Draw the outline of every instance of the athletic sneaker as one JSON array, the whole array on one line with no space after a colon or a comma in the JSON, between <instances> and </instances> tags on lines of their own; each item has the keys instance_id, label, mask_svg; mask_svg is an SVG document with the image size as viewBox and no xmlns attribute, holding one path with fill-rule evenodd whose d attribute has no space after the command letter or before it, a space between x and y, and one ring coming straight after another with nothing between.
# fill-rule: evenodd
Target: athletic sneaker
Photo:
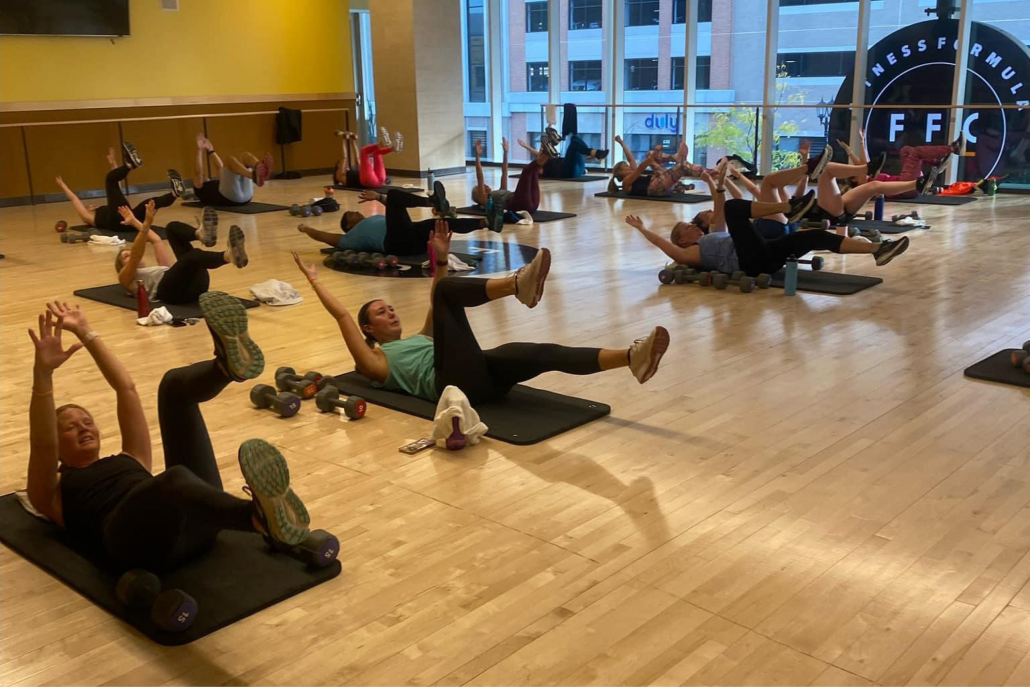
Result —
<instances>
[{"instance_id":1,"label":"athletic sneaker","mask_svg":"<svg viewBox=\"0 0 1030 687\"><path fill-rule=\"evenodd\" d=\"M882 266L887 264L894 258L902 253L908 248L909 242L909 237L902 237L901 239L893 241L883 241L875 253L873 253L877 266Z\"/></svg>"},{"instance_id":2,"label":"athletic sneaker","mask_svg":"<svg viewBox=\"0 0 1030 687\"><path fill-rule=\"evenodd\" d=\"M260 439L250 439L241 444L238 454L239 465L253 499L258 518L265 527L269 536L276 541L289 545L302 543L309 534L310 516L302 501L290 488L290 478L288 466L284 457L272 444Z\"/></svg>"},{"instance_id":3,"label":"athletic sneaker","mask_svg":"<svg viewBox=\"0 0 1030 687\"><path fill-rule=\"evenodd\" d=\"M212 207L208 206L203 208L200 242L206 247L211 247L215 245L217 241L217 229L219 221L217 211Z\"/></svg>"},{"instance_id":4,"label":"athletic sneaker","mask_svg":"<svg viewBox=\"0 0 1030 687\"><path fill-rule=\"evenodd\" d=\"M821 154L811 171L809 175L809 182L816 182L828 164L832 160L833 150L831 145L827 143Z\"/></svg>"},{"instance_id":5,"label":"athletic sneaker","mask_svg":"<svg viewBox=\"0 0 1030 687\"><path fill-rule=\"evenodd\" d=\"M964 132L960 132L959 137L954 141L950 145L953 154L957 155L961 154L962 149L965 143Z\"/></svg>"},{"instance_id":6,"label":"athletic sneaker","mask_svg":"<svg viewBox=\"0 0 1030 687\"><path fill-rule=\"evenodd\" d=\"M245 237L241 228L236 225L231 225L229 235L229 250L232 263L238 268L242 268L247 266L249 262L245 249Z\"/></svg>"},{"instance_id":7,"label":"athletic sneaker","mask_svg":"<svg viewBox=\"0 0 1030 687\"><path fill-rule=\"evenodd\" d=\"M168 169L167 173L171 186L172 193L176 198L180 198L187 194L187 190L181 175L177 170L172 169Z\"/></svg>"},{"instance_id":8,"label":"athletic sneaker","mask_svg":"<svg viewBox=\"0 0 1030 687\"><path fill-rule=\"evenodd\" d=\"M447 217L453 215L451 208L446 196L446 192L443 183L436 179L433 186L433 193L430 197L433 207L436 211L437 215L441 217Z\"/></svg>"},{"instance_id":9,"label":"athletic sneaker","mask_svg":"<svg viewBox=\"0 0 1030 687\"><path fill-rule=\"evenodd\" d=\"M393 150L395 153L399 153L403 152L404 146L404 139L403 135L399 132L395 132L394 137L394 141Z\"/></svg>"},{"instance_id":10,"label":"athletic sneaker","mask_svg":"<svg viewBox=\"0 0 1030 687\"><path fill-rule=\"evenodd\" d=\"M658 326L646 337L635 341L629 349L629 368L638 381L642 384L649 380L655 373L663 356L669 347L670 341L669 333L664 327Z\"/></svg>"},{"instance_id":11,"label":"athletic sneaker","mask_svg":"<svg viewBox=\"0 0 1030 687\"><path fill-rule=\"evenodd\" d=\"M503 231L504 219L507 200L513 194L509 191L500 189L491 192L488 197L485 210L488 227L486 227L492 231L499 233Z\"/></svg>"},{"instance_id":12,"label":"athletic sneaker","mask_svg":"<svg viewBox=\"0 0 1030 687\"><path fill-rule=\"evenodd\" d=\"M597 161L602 161L607 158L609 154L609 150L605 149L597 149L593 158Z\"/></svg>"},{"instance_id":13,"label":"athletic sneaker","mask_svg":"<svg viewBox=\"0 0 1030 687\"><path fill-rule=\"evenodd\" d=\"M549 140L551 143L556 146L560 144L562 140L562 137L555 128L548 126L545 131L545 135L541 138Z\"/></svg>"},{"instance_id":14,"label":"athletic sneaker","mask_svg":"<svg viewBox=\"0 0 1030 687\"><path fill-rule=\"evenodd\" d=\"M621 190L619 186L614 177L611 177L608 183L607 190L608 193L613 194L617 193Z\"/></svg>"},{"instance_id":15,"label":"athletic sneaker","mask_svg":"<svg viewBox=\"0 0 1030 687\"><path fill-rule=\"evenodd\" d=\"M388 131L385 127L380 127L380 142L383 147L392 147L392 143L390 135Z\"/></svg>"},{"instance_id":16,"label":"athletic sneaker","mask_svg":"<svg viewBox=\"0 0 1030 687\"><path fill-rule=\"evenodd\" d=\"M558 152L553 142L544 137L540 138L540 150L546 155L551 158L554 158L558 156Z\"/></svg>"},{"instance_id":17,"label":"athletic sneaker","mask_svg":"<svg viewBox=\"0 0 1030 687\"><path fill-rule=\"evenodd\" d=\"M546 248L541 248L531 263L519 269L515 274L516 298L530 308L534 308L542 298L545 281L548 275L551 261L550 251Z\"/></svg>"},{"instance_id":18,"label":"athletic sneaker","mask_svg":"<svg viewBox=\"0 0 1030 687\"><path fill-rule=\"evenodd\" d=\"M732 154L728 156L729 160L737 163L745 168L748 172L752 174L756 173L757 169L755 165L736 154Z\"/></svg>"},{"instance_id":19,"label":"athletic sneaker","mask_svg":"<svg viewBox=\"0 0 1030 687\"><path fill-rule=\"evenodd\" d=\"M122 146L125 162L134 169L140 167L143 163L135 147L130 143L126 141L122 141Z\"/></svg>"},{"instance_id":20,"label":"athletic sneaker","mask_svg":"<svg viewBox=\"0 0 1030 687\"><path fill-rule=\"evenodd\" d=\"M937 179L943 170L943 168L938 166L934 166L929 171L926 176L917 179L916 184L916 190L919 195L929 195L931 194Z\"/></svg>"},{"instance_id":21,"label":"athletic sneaker","mask_svg":"<svg viewBox=\"0 0 1030 687\"><path fill-rule=\"evenodd\" d=\"M265 360L261 350L248 335L246 310L238 299L222 292L208 291L199 296L199 304L207 325L214 341L216 358L226 375L235 381L241 382L258 377L264 370Z\"/></svg>"},{"instance_id":22,"label":"athletic sneaker","mask_svg":"<svg viewBox=\"0 0 1030 687\"><path fill-rule=\"evenodd\" d=\"M800 198L791 198L789 202L790 208L787 224L792 224L798 222L809 213L816 204L815 190L813 189Z\"/></svg>"},{"instance_id":23,"label":"athletic sneaker","mask_svg":"<svg viewBox=\"0 0 1030 687\"><path fill-rule=\"evenodd\" d=\"M876 178L881 172L887 160L887 152L883 151L879 156L867 163L867 175L871 181L876 179Z\"/></svg>"},{"instance_id":24,"label":"athletic sneaker","mask_svg":"<svg viewBox=\"0 0 1030 687\"><path fill-rule=\"evenodd\" d=\"M338 129L334 131L334 136L337 137L343 138L346 136L347 132Z\"/></svg>"}]
</instances>

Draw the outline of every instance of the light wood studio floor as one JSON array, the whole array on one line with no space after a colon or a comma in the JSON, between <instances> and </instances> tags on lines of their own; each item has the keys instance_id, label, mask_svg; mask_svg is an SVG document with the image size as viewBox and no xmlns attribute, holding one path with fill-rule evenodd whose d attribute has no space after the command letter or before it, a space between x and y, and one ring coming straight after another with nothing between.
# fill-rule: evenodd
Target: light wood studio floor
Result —
<instances>
[{"instance_id":1,"label":"light wood studio floor","mask_svg":"<svg viewBox=\"0 0 1030 687\"><path fill-rule=\"evenodd\" d=\"M235 385L203 408L229 491L240 491L235 449L244 438L262 437L281 447L315 523L341 537L342 576L180 649L158 647L11 552L0 548L0 673L6 685L37 684L1030 684L1030 404L1025 390L964 379L963 367L1030 337L1030 252L1026 236L1030 198L1006 195L957 208L920 206L934 229L912 233L909 253L879 270L867 256L828 257L828 269L882 276L885 283L854 296L750 294L657 284L662 257L621 221L631 211L664 228L704 207L594 199L603 184L546 183L543 207L578 213L574 220L506 230L502 240L549 246L555 258L545 300L531 312L512 299L480 308L471 318L484 346L516 339L622 347L660 323L670 330L673 344L655 380L640 387L625 370L584 378L547 375L536 385L611 403L612 416L533 447L516 447L490 440L461 453L398 454L399 445L428 434L428 422L372 406L366 419L352 424L306 406L289 421L249 406L247 385ZM31 344L25 332L47 299L71 299L73 289L113 282L112 248L60 244L51 226L74 215L67 203L1 210L2 406L0 480L5 493L25 483ZM295 231L295 217L222 214L222 228L237 222L246 232L252 266L215 272L212 287L245 296L250 285L273 277L296 284L307 300L296 307L250 310L251 331L268 356L267 381L278 364L337 373L353 367L338 332L290 261L290 249L315 261L320 247ZM204 325L180 329L138 327L129 312L82 300L94 326L128 365L142 393L157 443L155 389L163 371L210 355L211 343ZM352 308L375 296L393 301L410 331L418 327L426 308L428 281L367 278L322 270L324 282ZM57 373L57 402L77 401L97 414L109 453L118 448L111 393L82 352ZM321 177L268 184L257 199L288 204L320 193ZM466 199L470 176L445 179L452 199ZM176 206L160 217L188 219L194 211ZM358 207L356 193L337 192L345 209ZM335 227L335 214L310 220L314 226Z\"/></svg>"}]
</instances>

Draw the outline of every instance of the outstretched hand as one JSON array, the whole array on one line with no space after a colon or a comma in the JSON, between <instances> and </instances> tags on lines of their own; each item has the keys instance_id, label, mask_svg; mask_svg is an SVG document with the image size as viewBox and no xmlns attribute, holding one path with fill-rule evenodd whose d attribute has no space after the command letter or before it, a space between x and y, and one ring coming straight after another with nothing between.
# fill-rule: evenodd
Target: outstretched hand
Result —
<instances>
[{"instance_id":1,"label":"outstretched hand","mask_svg":"<svg viewBox=\"0 0 1030 687\"><path fill-rule=\"evenodd\" d=\"M502 148L505 153L509 153L509 144L507 139L503 137L502 138Z\"/></svg>"},{"instance_id":2,"label":"outstretched hand","mask_svg":"<svg viewBox=\"0 0 1030 687\"><path fill-rule=\"evenodd\" d=\"M151 225L156 214L157 210L156 205L154 200L149 200L146 205L145 220L146 225Z\"/></svg>"},{"instance_id":3,"label":"outstretched hand","mask_svg":"<svg viewBox=\"0 0 1030 687\"><path fill-rule=\"evenodd\" d=\"M644 223L640 217L632 215L628 215L625 219L626 224L636 229L641 231L646 228Z\"/></svg>"},{"instance_id":4,"label":"outstretched hand","mask_svg":"<svg viewBox=\"0 0 1030 687\"><path fill-rule=\"evenodd\" d=\"M481 157L484 151L484 143L482 139L477 139L475 142L474 151L477 159Z\"/></svg>"},{"instance_id":5,"label":"outstretched hand","mask_svg":"<svg viewBox=\"0 0 1030 687\"><path fill-rule=\"evenodd\" d=\"M80 343L76 343L65 350L62 343L62 330L65 324L62 317L55 318L53 312L48 309L45 315L39 315L38 322L39 334L30 328L28 332L35 348L35 366L41 370L50 371L56 370L76 352L84 346Z\"/></svg>"},{"instance_id":6,"label":"outstretched hand","mask_svg":"<svg viewBox=\"0 0 1030 687\"><path fill-rule=\"evenodd\" d=\"M123 220L121 224L133 227L142 232L143 227L142 223L136 218L128 206L121 206L117 209Z\"/></svg>"},{"instance_id":7,"label":"outstretched hand","mask_svg":"<svg viewBox=\"0 0 1030 687\"><path fill-rule=\"evenodd\" d=\"M371 190L365 190L360 193L359 198L359 204L369 202L378 201L380 195L377 191Z\"/></svg>"},{"instance_id":8,"label":"outstretched hand","mask_svg":"<svg viewBox=\"0 0 1030 687\"><path fill-rule=\"evenodd\" d=\"M436 220L434 229L430 233L428 242L430 247L434 252L436 261L446 260L449 254L452 232L447 221L442 219Z\"/></svg>"},{"instance_id":9,"label":"outstretched hand","mask_svg":"<svg viewBox=\"0 0 1030 687\"><path fill-rule=\"evenodd\" d=\"M59 301L47 302L47 310L57 318L60 325L64 330L71 332L80 338L86 334L90 329L88 321L85 314L78 305L70 306L67 303Z\"/></svg>"},{"instance_id":10,"label":"outstretched hand","mask_svg":"<svg viewBox=\"0 0 1030 687\"><path fill-rule=\"evenodd\" d=\"M317 270L314 265L305 263L300 257L296 251L291 252L293 258L300 270L310 282L312 282L317 279Z\"/></svg>"}]
</instances>

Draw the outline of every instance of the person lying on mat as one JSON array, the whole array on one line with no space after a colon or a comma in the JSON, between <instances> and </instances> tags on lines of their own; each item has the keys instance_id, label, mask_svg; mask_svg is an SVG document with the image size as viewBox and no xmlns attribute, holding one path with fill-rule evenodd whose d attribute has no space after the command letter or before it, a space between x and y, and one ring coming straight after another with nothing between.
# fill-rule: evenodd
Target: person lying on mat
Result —
<instances>
[{"instance_id":1,"label":"person lying on mat","mask_svg":"<svg viewBox=\"0 0 1030 687\"><path fill-rule=\"evenodd\" d=\"M274 447L260 440L246 440L239 448L239 461L250 498L236 498L223 490L216 459L199 405L215 398L228 384L256 378L264 370L264 354L248 336L246 311L238 300L221 292L207 292L199 301L215 345L215 358L166 372L157 391L158 415L166 470L154 476L150 432L138 391L127 370L90 325L80 308L54 301L38 319L38 331L28 330L36 350L29 410L30 448L27 491L32 507L65 529L78 543L102 552L123 569L141 567L154 572L168 571L210 549L221 530L257 532L276 542L295 545L306 538L310 519L302 502L290 488L286 462ZM121 450L101 459L101 431L90 411L70 402L55 408L54 372L84 347L115 394ZM79 340L66 348L62 337L66 331Z\"/></svg>"},{"instance_id":2,"label":"person lying on mat","mask_svg":"<svg viewBox=\"0 0 1030 687\"><path fill-rule=\"evenodd\" d=\"M360 307L356 318L320 283L315 266L304 263L295 252L294 258L326 310L336 320L359 373L369 378L374 386L436 401L446 385L458 386L474 404L502 397L515 385L552 370L582 376L627 366L641 384L652 377L669 345L669 333L661 326L624 349L572 348L554 344L510 343L485 351L481 349L468 322L465 310L511 295L531 309L540 302L550 265L550 252L543 247L531 263L505 278L446 277L451 234L446 220L437 220L430 239L437 266L430 290L431 308L418 335L402 338L401 319L384 300L372 300Z\"/></svg>"},{"instance_id":3,"label":"person lying on mat","mask_svg":"<svg viewBox=\"0 0 1030 687\"><path fill-rule=\"evenodd\" d=\"M193 177L194 197L205 206L233 206L246 205L253 200L255 186L261 187L270 176L275 162L270 152L266 152L261 160L249 152L242 153L239 157L230 156L224 161L215 151L213 144L201 132L196 137L197 150ZM205 153L211 165L212 178L206 174Z\"/></svg>"},{"instance_id":4,"label":"person lying on mat","mask_svg":"<svg viewBox=\"0 0 1030 687\"><path fill-rule=\"evenodd\" d=\"M477 182L471 193L473 201L477 206L485 210L492 210L492 206L500 199L504 207L504 220L515 223L522 219L515 213L522 212L534 213L539 209L540 195L539 180L549 161L553 159L551 155L554 151L553 145L545 145L538 151L521 140L516 141L535 159L522 168L515 191L509 194L497 193L485 184L481 160L484 142L477 140L475 144L475 151ZM501 171L501 186L499 191L506 192L508 181L508 159L509 145L507 139L502 138L503 157Z\"/></svg>"},{"instance_id":5,"label":"person lying on mat","mask_svg":"<svg viewBox=\"0 0 1030 687\"><path fill-rule=\"evenodd\" d=\"M443 184L437 180L434 184L434 193L427 197L394 188L385 194L370 190L361 193L359 203L378 201L386 206L386 214L366 216L359 212L351 211L344 212L340 224L343 234L321 230L300 223L297 229L311 238L340 250L375 252L400 256L424 254L430 233L434 226L434 219L412 221L408 211L414 207L431 207L435 216L448 216L451 212ZM467 233L488 227L489 219L477 218L451 219L452 230L458 233ZM504 228L502 216L500 227Z\"/></svg>"},{"instance_id":6,"label":"person lying on mat","mask_svg":"<svg viewBox=\"0 0 1030 687\"><path fill-rule=\"evenodd\" d=\"M675 156L670 156L662 152L660 145L656 146L639 165L629 147L619 135L614 140L622 146L626 160L618 162L613 168L613 177L609 182L608 191L612 193L617 192L620 188L629 195L660 197L668 195L680 184L680 179L689 175L699 175L705 168L685 161L689 151L686 143L682 141ZM674 164L670 169L663 166L671 160Z\"/></svg>"},{"instance_id":7,"label":"person lying on mat","mask_svg":"<svg viewBox=\"0 0 1030 687\"><path fill-rule=\"evenodd\" d=\"M639 217L627 216L626 223L638 230L647 240L660 249L674 262L704 270L714 270L730 274L740 270L753 277L763 273L773 274L783 268L791 255L800 258L813 250L826 250L840 254L871 254L878 266L885 265L908 248L908 238L875 244L863 239L847 238L832 232L813 230L787 234L771 240L763 238L754 226L753 219L783 214L789 223L799 221L815 204L814 190L804 196L785 202L748 201L736 199L726 202L722 177L717 185L706 171L701 177L708 185L714 200L714 209L705 229L693 223L679 222L674 225L669 240L648 229Z\"/></svg>"},{"instance_id":8,"label":"person lying on mat","mask_svg":"<svg viewBox=\"0 0 1030 687\"><path fill-rule=\"evenodd\" d=\"M105 179L106 204L102 206L84 204L65 183L60 175L55 180L73 206L83 223L94 228L111 231L129 231L130 227L124 226L120 218L119 208L129 205L119 183L126 178L130 171L142 166L142 160L134 146L128 142L122 142L123 160L121 165L117 165L114 148L108 148L107 160L111 168ZM172 192L151 199L158 208L170 207L182 194L181 178L179 184L172 183ZM144 218L146 201L142 201L131 209L132 214L140 220Z\"/></svg>"},{"instance_id":9,"label":"person lying on mat","mask_svg":"<svg viewBox=\"0 0 1030 687\"><path fill-rule=\"evenodd\" d=\"M891 175L880 173L869 173L867 178L856 178L856 183L862 185L869 183L868 179L878 182L890 182L913 181L923 179L923 166L929 164L930 168L921 184L914 190L910 189L904 192L884 193L888 199L910 199L927 192L935 186L937 180L944 171L949 157L953 154L960 155L964 142L964 134L960 133L959 138L947 146L941 145L904 146L898 151L902 164L902 169L900 175ZM856 154L847 144L839 140L837 141L847 153L852 165L871 164L864 129L859 129L860 154ZM880 157L885 163L887 155L885 150ZM880 163L879 170L884 166Z\"/></svg>"},{"instance_id":10,"label":"person lying on mat","mask_svg":"<svg viewBox=\"0 0 1030 687\"><path fill-rule=\"evenodd\" d=\"M379 142L364 146L359 151L357 147L357 134L340 130L334 131L335 135L342 139L342 155L333 172L334 184L345 187L374 189L382 187L389 182L383 159L386 154L403 151L404 139L400 132L395 132L392 140L386 127L381 127Z\"/></svg>"},{"instance_id":11,"label":"person lying on mat","mask_svg":"<svg viewBox=\"0 0 1030 687\"><path fill-rule=\"evenodd\" d=\"M131 295L136 293L137 283L141 281L149 298L169 304L195 303L201 294L208 290L210 282L209 271L230 263L239 268L245 267L249 261L245 251L244 233L237 225L230 228L227 250L221 251L205 251L193 247L192 242L197 241L210 248L217 242L218 213L211 207L204 207L202 226L196 227L177 221L168 222L166 233L173 253L170 257L162 239L150 229L157 210L152 200L147 205L145 218L142 223L125 207L120 209L125 224L136 229L138 233L130 248L119 250L114 263L119 282ZM149 242L158 264L148 267L142 260Z\"/></svg>"},{"instance_id":12,"label":"person lying on mat","mask_svg":"<svg viewBox=\"0 0 1030 687\"><path fill-rule=\"evenodd\" d=\"M585 175L587 160L603 161L610 151L602 149L591 149L577 134L570 134L568 145L563 156L552 156L544 166L541 176L545 178L558 179L566 179L577 178ZM562 141L562 138L555 129L548 127L543 138L548 138L555 151ZM543 144L540 149L544 149Z\"/></svg>"}]
</instances>

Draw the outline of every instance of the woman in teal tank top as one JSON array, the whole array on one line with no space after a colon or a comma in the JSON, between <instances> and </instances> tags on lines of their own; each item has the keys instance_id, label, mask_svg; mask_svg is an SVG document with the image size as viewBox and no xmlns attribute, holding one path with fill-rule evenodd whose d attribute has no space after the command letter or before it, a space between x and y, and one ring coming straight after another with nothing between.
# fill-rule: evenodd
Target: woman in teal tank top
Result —
<instances>
[{"instance_id":1,"label":"woman in teal tank top","mask_svg":"<svg viewBox=\"0 0 1030 687\"><path fill-rule=\"evenodd\" d=\"M550 268L550 252L542 247L532 262L505 278L447 277L447 270L451 233L446 220L438 220L428 242L437 263L431 289L431 307L420 332L403 339L401 321L391 305L382 300L372 300L361 306L356 320L319 281L315 266L304 263L295 252L294 258L327 311L337 320L358 372L369 378L373 385L435 401L447 385L458 386L474 403L502 397L515 385L549 371L585 375L627 366L641 384L652 377L670 342L666 328L657 327L629 347L617 349L575 348L554 344L510 343L485 351L478 345L464 310L512 295L531 309L539 303Z\"/></svg>"}]
</instances>

